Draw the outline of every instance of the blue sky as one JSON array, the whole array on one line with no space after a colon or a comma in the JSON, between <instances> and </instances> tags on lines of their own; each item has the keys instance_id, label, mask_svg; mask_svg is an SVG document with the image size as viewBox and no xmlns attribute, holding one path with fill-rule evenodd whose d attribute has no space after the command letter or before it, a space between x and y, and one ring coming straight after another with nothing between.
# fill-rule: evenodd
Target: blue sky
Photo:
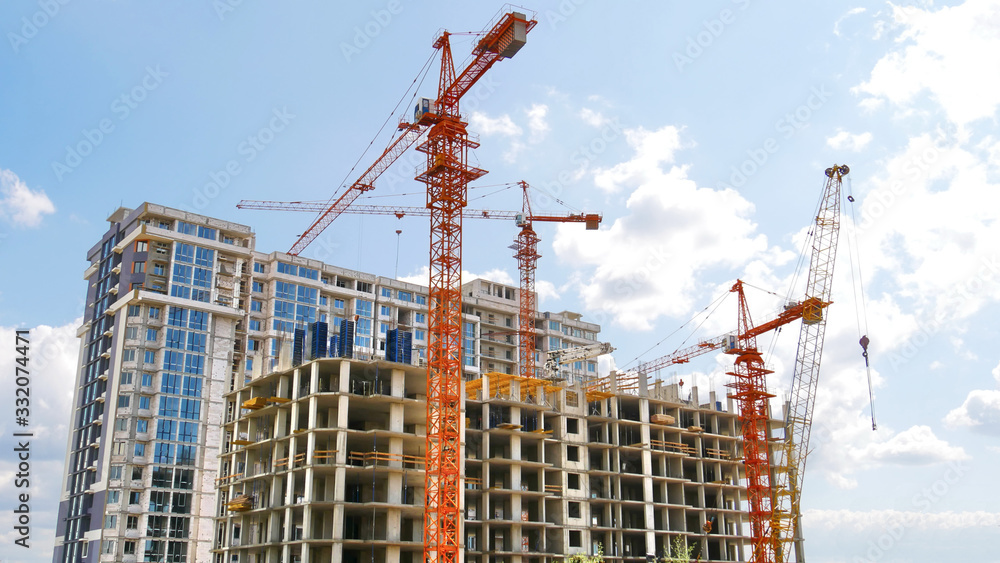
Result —
<instances>
[{"instance_id":1,"label":"blue sky","mask_svg":"<svg viewBox=\"0 0 1000 563\"><path fill-rule=\"evenodd\" d=\"M481 137L473 162L490 171L470 193L470 207L519 210L518 179L534 185L534 210L603 212L599 233L574 225L542 225L538 278L543 310L577 310L602 324L618 366L629 367L736 326L731 298L706 320L674 332L738 279L784 296L829 165L849 164L852 203L846 209L815 417L816 426L803 499L807 553L814 563L956 559L999 562L1000 517L993 479L1000 456L1000 352L996 351L1000 271L999 192L1000 1L891 3L635 2L615 4L566 0L532 4L539 22L521 53L496 65L463 103L473 131ZM6 343L15 328L34 328L36 429L31 552L13 548L11 456L0 455L0 551L7 560L44 561L50 550L85 286L85 255L115 208L150 201L252 225L260 251L286 250L312 218L301 214L236 210L239 199L326 200L382 150L389 137L375 135L399 101L409 115L411 86L430 56L437 31L480 31L501 5L461 2L254 3L231 0L173 3L6 1L0 11L0 260L0 330ZM349 267L392 276L400 228L400 275L426 284L427 226L425 219L343 216L304 254ZM516 265L509 248L517 229L501 221L468 221L465 230L464 269L471 274L516 281ZM363 204L423 205L422 184L413 181L414 155L406 155ZM660 376L723 390L730 356L709 357ZM798 328L791 326L773 346L771 389L781 397L790 380ZM871 431L866 375L857 342L860 330L869 333L879 430ZM757 320L774 314L781 300L760 290L749 296ZM464 60L473 38L456 34L452 44L456 60ZM863 283L867 316L859 320L853 280ZM9 452L12 420L0 420L1 450ZM435 97L435 65L417 95ZM0 355L6 374L14 361L9 346Z\"/></svg>"}]
</instances>

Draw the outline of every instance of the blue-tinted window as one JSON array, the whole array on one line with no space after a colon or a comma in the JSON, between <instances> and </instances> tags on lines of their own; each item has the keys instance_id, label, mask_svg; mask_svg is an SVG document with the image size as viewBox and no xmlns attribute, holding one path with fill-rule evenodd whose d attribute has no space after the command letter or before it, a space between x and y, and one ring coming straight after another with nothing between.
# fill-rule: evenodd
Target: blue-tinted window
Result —
<instances>
[{"instance_id":1,"label":"blue-tinted window","mask_svg":"<svg viewBox=\"0 0 1000 563\"><path fill-rule=\"evenodd\" d=\"M383 305L384 306L380 306L380 316L384 316L387 317L391 316L391 308Z\"/></svg>"},{"instance_id":2,"label":"blue-tinted window","mask_svg":"<svg viewBox=\"0 0 1000 563\"><path fill-rule=\"evenodd\" d=\"M173 420L165 419L159 419L157 422L157 431L156 436L157 440L171 441L176 440L176 430L178 422Z\"/></svg>"},{"instance_id":3,"label":"blue-tinted window","mask_svg":"<svg viewBox=\"0 0 1000 563\"><path fill-rule=\"evenodd\" d=\"M373 312L373 302L371 301L360 299L356 299L356 314L363 316L371 317Z\"/></svg>"},{"instance_id":4,"label":"blue-tinted window","mask_svg":"<svg viewBox=\"0 0 1000 563\"><path fill-rule=\"evenodd\" d=\"M251 319L249 322L249 329L252 331L260 331L261 329L261 321L256 319Z\"/></svg>"},{"instance_id":5,"label":"blue-tinted window","mask_svg":"<svg viewBox=\"0 0 1000 563\"><path fill-rule=\"evenodd\" d=\"M391 288L386 287L382 287L381 290L381 295L382 297L391 298L392 296L392 292Z\"/></svg>"},{"instance_id":6,"label":"blue-tinted window","mask_svg":"<svg viewBox=\"0 0 1000 563\"><path fill-rule=\"evenodd\" d=\"M253 300L251 302L251 311L256 312L261 312L262 310L262 305L263 305L261 301Z\"/></svg>"},{"instance_id":7,"label":"blue-tinted window","mask_svg":"<svg viewBox=\"0 0 1000 563\"><path fill-rule=\"evenodd\" d=\"M217 236L217 232L216 229L202 226L198 226L197 237L213 240L216 240Z\"/></svg>"},{"instance_id":8,"label":"blue-tinted window","mask_svg":"<svg viewBox=\"0 0 1000 563\"><path fill-rule=\"evenodd\" d=\"M146 350L144 353L144 362L147 364L154 365L156 360L155 357L155 351L150 350Z\"/></svg>"},{"instance_id":9,"label":"blue-tinted window","mask_svg":"<svg viewBox=\"0 0 1000 563\"><path fill-rule=\"evenodd\" d=\"M181 221L177 221L177 232L184 234L195 235L197 232L197 228L195 225Z\"/></svg>"},{"instance_id":10,"label":"blue-tinted window","mask_svg":"<svg viewBox=\"0 0 1000 563\"><path fill-rule=\"evenodd\" d=\"M178 445L177 448L176 465L194 465L196 448L195 446ZM177 501L177 497L186 496L190 495L175 495L175 505L173 508L173 512L184 513L188 513L189 508L178 504Z\"/></svg>"},{"instance_id":11,"label":"blue-tinted window","mask_svg":"<svg viewBox=\"0 0 1000 563\"><path fill-rule=\"evenodd\" d=\"M165 464L173 464L174 444L164 443L156 443L154 451L154 463ZM154 510L151 503L151 510Z\"/></svg>"},{"instance_id":12,"label":"blue-tinted window","mask_svg":"<svg viewBox=\"0 0 1000 563\"><path fill-rule=\"evenodd\" d=\"M275 283L275 297L280 299L295 300L296 285L284 281L276 280Z\"/></svg>"},{"instance_id":13,"label":"blue-tinted window","mask_svg":"<svg viewBox=\"0 0 1000 563\"><path fill-rule=\"evenodd\" d=\"M193 443L197 443L198 433L198 424L193 422L182 422L179 423L178 436L177 441Z\"/></svg>"},{"instance_id":14,"label":"blue-tinted window","mask_svg":"<svg viewBox=\"0 0 1000 563\"><path fill-rule=\"evenodd\" d=\"M164 373L161 377L161 392L171 394L180 394L182 376L177 374L169 373Z\"/></svg>"},{"instance_id":15,"label":"blue-tinted window","mask_svg":"<svg viewBox=\"0 0 1000 563\"><path fill-rule=\"evenodd\" d=\"M192 282L193 266L182 264L174 264L172 281L175 283L190 285Z\"/></svg>"},{"instance_id":16,"label":"blue-tinted window","mask_svg":"<svg viewBox=\"0 0 1000 563\"><path fill-rule=\"evenodd\" d=\"M426 305L427 303L427 299L425 295L419 295L419 293L416 297L415 302L418 304Z\"/></svg>"},{"instance_id":17,"label":"blue-tinted window","mask_svg":"<svg viewBox=\"0 0 1000 563\"><path fill-rule=\"evenodd\" d=\"M166 334L166 347L172 349L184 349L185 331L177 329L168 328Z\"/></svg>"},{"instance_id":18,"label":"blue-tinted window","mask_svg":"<svg viewBox=\"0 0 1000 563\"><path fill-rule=\"evenodd\" d=\"M139 409L150 409L151 397L142 395L143 396L139 396Z\"/></svg>"},{"instance_id":19,"label":"blue-tinted window","mask_svg":"<svg viewBox=\"0 0 1000 563\"><path fill-rule=\"evenodd\" d=\"M193 279L191 283L196 287L209 288L211 287L212 273L210 269L195 267L193 273Z\"/></svg>"},{"instance_id":20,"label":"blue-tinted window","mask_svg":"<svg viewBox=\"0 0 1000 563\"><path fill-rule=\"evenodd\" d=\"M305 286L298 286L298 288L296 300L301 303L306 303L314 305L317 303L317 298L318 290L314 288L310 288Z\"/></svg>"},{"instance_id":21,"label":"blue-tinted window","mask_svg":"<svg viewBox=\"0 0 1000 563\"><path fill-rule=\"evenodd\" d=\"M187 354L185 364L184 373L203 375L204 373L204 357L199 355L191 354Z\"/></svg>"},{"instance_id":22,"label":"blue-tinted window","mask_svg":"<svg viewBox=\"0 0 1000 563\"><path fill-rule=\"evenodd\" d=\"M254 262L253 267L253 271L256 273L266 273L266 265L262 263L258 262Z\"/></svg>"},{"instance_id":23,"label":"blue-tinted window","mask_svg":"<svg viewBox=\"0 0 1000 563\"><path fill-rule=\"evenodd\" d=\"M144 433L148 432L148 419L137 419L136 424L136 433Z\"/></svg>"},{"instance_id":24,"label":"blue-tinted window","mask_svg":"<svg viewBox=\"0 0 1000 563\"><path fill-rule=\"evenodd\" d=\"M145 372L141 374L141 386L152 387L153 383L153 374Z\"/></svg>"},{"instance_id":25,"label":"blue-tinted window","mask_svg":"<svg viewBox=\"0 0 1000 563\"><path fill-rule=\"evenodd\" d=\"M169 350L164 352L163 369L169 371L181 371L183 367L183 362L184 354L182 353Z\"/></svg>"},{"instance_id":26,"label":"blue-tinted window","mask_svg":"<svg viewBox=\"0 0 1000 563\"><path fill-rule=\"evenodd\" d=\"M186 326L187 310L180 307L171 306L169 310L168 320L168 324L172 326L184 327Z\"/></svg>"},{"instance_id":27,"label":"blue-tinted window","mask_svg":"<svg viewBox=\"0 0 1000 563\"><path fill-rule=\"evenodd\" d=\"M180 418L183 418L191 420L196 420L200 419L200 407L201 401L194 399L181 399L181 405Z\"/></svg>"},{"instance_id":28,"label":"blue-tinted window","mask_svg":"<svg viewBox=\"0 0 1000 563\"><path fill-rule=\"evenodd\" d=\"M414 319L416 323L426 324L426 314L424 313L415 313L414 315Z\"/></svg>"},{"instance_id":29,"label":"blue-tinted window","mask_svg":"<svg viewBox=\"0 0 1000 563\"><path fill-rule=\"evenodd\" d=\"M208 314L204 311L192 310L190 314L189 328L203 331L207 330L207 318Z\"/></svg>"},{"instance_id":30,"label":"blue-tinted window","mask_svg":"<svg viewBox=\"0 0 1000 563\"><path fill-rule=\"evenodd\" d=\"M194 246L182 243L175 243L175 260L180 262L193 263L194 259Z\"/></svg>"},{"instance_id":31,"label":"blue-tinted window","mask_svg":"<svg viewBox=\"0 0 1000 563\"><path fill-rule=\"evenodd\" d=\"M202 378L198 377L186 376L184 378L183 395L194 397L201 397L202 385Z\"/></svg>"},{"instance_id":32,"label":"blue-tinted window","mask_svg":"<svg viewBox=\"0 0 1000 563\"><path fill-rule=\"evenodd\" d=\"M134 446L134 456L141 457L145 455L146 444L141 442L136 442Z\"/></svg>"},{"instance_id":33,"label":"blue-tinted window","mask_svg":"<svg viewBox=\"0 0 1000 563\"><path fill-rule=\"evenodd\" d=\"M334 308L344 309L345 305L345 301L342 299L334 299Z\"/></svg>"},{"instance_id":34,"label":"blue-tinted window","mask_svg":"<svg viewBox=\"0 0 1000 563\"><path fill-rule=\"evenodd\" d=\"M180 403L181 399L173 397L160 397L159 404L160 402L159 416L164 417L172 417L176 418L178 415Z\"/></svg>"},{"instance_id":35,"label":"blue-tinted window","mask_svg":"<svg viewBox=\"0 0 1000 563\"><path fill-rule=\"evenodd\" d=\"M187 343L187 350L191 352L204 353L206 350L207 334L192 332L188 334Z\"/></svg>"}]
</instances>

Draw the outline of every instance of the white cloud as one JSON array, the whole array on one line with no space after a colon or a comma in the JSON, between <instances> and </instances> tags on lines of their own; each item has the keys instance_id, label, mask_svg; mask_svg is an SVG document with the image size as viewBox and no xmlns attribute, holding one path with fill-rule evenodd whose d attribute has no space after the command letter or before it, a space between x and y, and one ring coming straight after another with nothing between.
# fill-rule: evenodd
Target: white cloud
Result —
<instances>
[{"instance_id":1,"label":"white cloud","mask_svg":"<svg viewBox=\"0 0 1000 563\"><path fill-rule=\"evenodd\" d=\"M971 528L1000 526L1000 512L976 511L954 512L953 511L937 512L902 511L889 509L864 511L848 510L830 510L808 509L803 511L803 517L810 527L825 529L834 528L853 531L864 531L879 530L891 522L899 523L898 525L921 530L962 530Z\"/></svg>"},{"instance_id":2,"label":"white cloud","mask_svg":"<svg viewBox=\"0 0 1000 563\"><path fill-rule=\"evenodd\" d=\"M655 175L662 175L662 165L674 163L674 153L683 147L680 138L680 130L672 126L667 126L655 131L648 131L643 128L625 130L626 141L636 153L631 160L616 165L608 169L599 169L594 172L594 184L608 192L613 193L625 188L630 188Z\"/></svg>"},{"instance_id":3,"label":"white cloud","mask_svg":"<svg viewBox=\"0 0 1000 563\"><path fill-rule=\"evenodd\" d=\"M919 95L926 91L941 107L951 122L960 126L994 114L1000 102L1000 90L997 86L997 74L986 69L1000 68L1000 34L996 32L1000 15L1000 0L970 0L957 6L942 8L938 10L893 6L893 18L895 25L902 29L897 39L898 48L890 52L876 63L868 80L854 88L854 92L889 101L905 112L912 110Z\"/></svg>"},{"instance_id":4,"label":"white cloud","mask_svg":"<svg viewBox=\"0 0 1000 563\"><path fill-rule=\"evenodd\" d=\"M871 443L861 451L861 455L875 462L904 465L923 465L951 461L957 461L969 458L963 448L949 445L946 441L939 439L928 426L917 425L895 435L886 441Z\"/></svg>"},{"instance_id":5,"label":"white cloud","mask_svg":"<svg viewBox=\"0 0 1000 563\"><path fill-rule=\"evenodd\" d=\"M987 303L1000 301L1000 223L996 219L1000 203L1000 187L991 181L992 175L981 152L959 146L938 136L924 134L912 138L901 152L887 159L882 166L884 176L864 179L871 188L860 201L859 229L861 263L871 265L866 270L866 282L881 274L888 274L896 285L897 298L909 301L926 332L936 332L954 320L968 317Z\"/></svg>"},{"instance_id":6,"label":"white cloud","mask_svg":"<svg viewBox=\"0 0 1000 563\"><path fill-rule=\"evenodd\" d=\"M580 118L590 126L598 128L602 127L610 121L610 120L601 113L587 108L582 108L578 114Z\"/></svg>"},{"instance_id":7,"label":"white cloud","mask_svg":"<svg viewBox=\"0 0 1000 563\"><path fill-rule=\"evenodd\" d=\"M872 134L868 132L857 134L851 134L845 131L840 131L832 137L827 138L827 145L836 150L846 150L855 152L859 152L867 146L872 139Z\"/></svg>"},{"instance_id":8,"label":"white cloud","mask_svg":"<svg viewBox=\"0 0 1000 563\"><path fill-rule=\"evenodd\" d=\"M993 390L974 390L970 391L962 405L952 410L945 416L944 421L947 426L951 428L967 427L978 433L994 436L1000 436L1000 389ZM1000 384L1000 363L992 371L993 376Z\"/></svg>"},{"instance_id":9,"label":"white cloud","mask_svg":"<svg viewBox=\"0 0 1000 563\"><path fill-rule=\"evenodd\" d=\"M10 170L0 169L0 217L5 217L18 226L25 227L38 227L44 215L55 213L55 207L43 190L31 190Z\"/></svg>"},{"instance_id":10,"label":"white cloud","mask_svg":"<svg viewBox=\"0 0 1000 563\"><path fill-rule=\"evenodd\" d=\"M665 172L662 165L673 160L673 151L680 146L678 130L672 126L651 132L643 129L626 130L626 136L635 153L632 159L598 173L597 183L609 191L630 190L627 202L628 214L617 219L607 228L581 236L574 225L559 225L553 246L559 259L575 268L574 281L588 310L601 311L611 317L610 321L633 330L648 330L657 318L667 315L686 315L695 303L706 297L704 288L698 281L698 274L710 268L741 269L752 261L766 256L766 239L751 220L753 206L735 191L701 188L688 178L686 168L675 166Z\"/></svg>"},{"instance_id":11,"label":"white cloud","mask_svg":"<svg viewBox=\"0 0 1000 563\"><path fill-rule=\"evenodd\" d=\"M493 135L518 136L522 134L522 129L514 123L510 116L506 114L495 118L489 116L481 112L471 112L469 119L469 129L483 135Z\"/></svg>"},{"instance_id":12,"label":"white cloud","mask_svg":"<svg viewBox=\"0 0 1000 563\"><path fill-rule=\"evenodd\" d=\"M550 129L546 118L548 113L548 106L543 104L533 104L530 109L525 111L529 120L528 125L531 135L531 142L535 143L540 141Z\"/></svg>"},{"instance_id":13,"label":"white cloud","mask_svg":"<svg viewBox=\"0 0 1000 563\"><path fill-rule=\"evenodd\" d=\"M535 285L535 292L537 295L539 304L560 299L560 292L552 282L541 280L536 280Z\"/></svg>"}]
</instances>

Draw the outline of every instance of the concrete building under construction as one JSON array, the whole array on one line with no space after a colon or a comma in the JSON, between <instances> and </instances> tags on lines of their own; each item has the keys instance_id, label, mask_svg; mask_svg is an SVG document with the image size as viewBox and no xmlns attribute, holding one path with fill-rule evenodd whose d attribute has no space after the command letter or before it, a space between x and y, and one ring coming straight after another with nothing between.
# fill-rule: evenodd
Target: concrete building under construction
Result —
<instances>
[{"instance_id":1,"label":"concrete building under construction","mask_svg":"<svg viewBox=\"0 0 1000 563\"><path fill-rule=\"evenodd\" d=\"M608 561L646 561L646 555L663 554L677 535L699 548L703 561L743 561L743 518L738 417L712 395L701 405L695 388L687 401L679 396L677 385L651 385L641 376L609 378L609 391L588 391L580 383L568 385L492 372L465 381L464 474L464 561L527 563L558 561L567 554L603 552ZM425 369L383 360L320 359L256 378L226 395L215 562L333 561L387 563L422 561L425 439Z\"/></svg>"},{"instance_id":2,"label":"concrete building under construction","mask_svg":"<svg viewBox=\"0 0 1000 563\"><path fill-rule=\"evenodd\" d=\"M147 203L135 209L121 208L109 217L110 228L89 252L87 312L79 332L81 348L53 561L289 562L294 561L417 561L421 560L426 409L427 287L276 252L260 253L248 226ZM517 376L518 288L478 278L462 285L462 333L465 561L542 562L602 548L608 560L645 561L678 535L701 548L702 560L743 561L745 541L739 420L731 403L630 374L613 374L600 385L597 358L577 359L542 373L547 352L598 343L600 327L569 311L539 313L535 379Z\"/></svg>"}]
</instances>

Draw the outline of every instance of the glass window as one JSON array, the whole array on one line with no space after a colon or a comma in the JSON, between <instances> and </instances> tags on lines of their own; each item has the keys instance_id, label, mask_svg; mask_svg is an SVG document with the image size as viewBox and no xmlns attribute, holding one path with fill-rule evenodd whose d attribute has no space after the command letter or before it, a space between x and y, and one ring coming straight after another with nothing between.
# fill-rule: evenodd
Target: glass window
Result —
<instances>
[{"instance_id":1,"label":"glass window","mask_svg":"<svg viewBox=\"0 0 1000 563\"><path fill-rule=\"evenodd\" d=\"M123 385L130 385L133 380L133 372L129 371L122 371L120 378L120 383Z\"/></svg>"},{"instance_id":2,"label":"glass window","mask_svg":"<svg viewBox=\"0 0 1000 563\"><path fill-rule=\"evenodd\" d=\"M391 298L392 296L392 291L390 288L386 287L382 287L381 290L381 295L382 297Z\"/></svg>"},{"instance_id":3,"label":"glass window","mask_svg":"<svg viewBox=\"0 0 1000 563\"><path fill-rule=\"evenodd\" d=\"M146 241L136 241L135 246L135 251L138 252L147 252L148 250L148 242Z\"/></svg>"},{"instance_id":4,"label":"glass window","mask_svg":"<svg viewBox=\"0 0 1000 563\"><path fill-rule=\"evenodd\" d=\"M155 341L158 337L158 330L151 328L147 328L146 336L146 340L149 341Z\"/></svg>"},{"instance_id":5,"label":"glass window","mask_svg":"<svg viewBox=\"0 0 1000 563\"><path fill-rule=\"evenodd\" d=\"M418 323L422 324L426 324L426 314L424 313L415 313L414 316L415 322Z\"/></svg>"},{"instance_id":6,"label":"glass window","mask_svg":"<svg viewBox=\"0 0 1000 563\"><path fill-rule=\"evenodd\" d=\"M137 419L136 424L136 433L148 433L148 419ZM145 398L148 399L148 397Z\"/></svg>"},{"instance_id":7,"label":"glass window","mask_svg":"<svg viewBox=\"0 0 1000 563\"><path fill-rule=\"evenodd\" d=\"M139 398L138 409L150 409L151 398L150 396L140 395Z\"/></svg>"},{"instance_id":8,"label":"glass window","mask_svg":"<svg viewBox=\"0 0 1000 563\"><path fill-rule=\"evenodd\" d=\"M168 440L172 441L176 440L176 429L179 421L177 421L166 419L160 419L157 423L157 440Z\"/></svg>"},{"instance_id":9,"label":"glass window","mask_svg":"<svg viewBox=\"0 0 1000 563\"><path fill-rule=\"evenodd\" d=\"M418 294L415 300L417 304L426 305L427 303L427 296Z\"/></svg>"},{"instance_id":10,"label":"glass window","mask_svg":"<svg viewBox=\"0 0 1000 563\"><path fill-rule=\"evenodd\" d=\"M141 374L141 385L145 387L152 387L153 383L153 374L145 372Z\"/></svg>"},{"instance_id":11,"label":"glass window","mask_svg":"<svg viewBox=\"0 0 1000 563\"><path fill-rule=\"evenodd\" d=\"M134 455L137 457L141 457L145 455L145 447L146 447L145 443L140 442L136 442L134 448Z\"/></svg>"}]
</instances>

